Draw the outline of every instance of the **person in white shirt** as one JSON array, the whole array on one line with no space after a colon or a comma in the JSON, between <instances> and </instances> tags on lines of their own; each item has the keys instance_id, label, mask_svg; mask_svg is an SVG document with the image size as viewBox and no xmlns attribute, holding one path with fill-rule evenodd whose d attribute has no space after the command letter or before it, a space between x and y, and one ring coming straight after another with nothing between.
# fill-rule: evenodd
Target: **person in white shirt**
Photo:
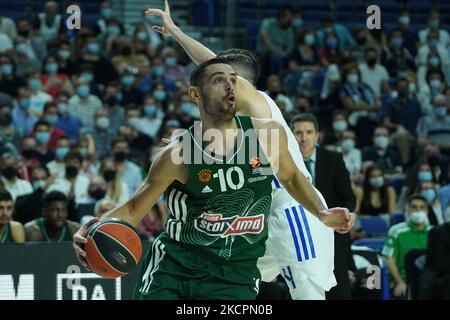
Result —
<instances>
[{"instance_id":1,"label":"person in white shirt","mask_svg":"<svg viewBox=\"0 0 450 320\"><path fill-rule=\"evenodd\" d=\"M55 149L55 159L47 164L47 168L51 176L56 176L59 178L63 178L65 175L66 166L64 160L70 150L70 141L68 137L62 136L56 139L55 144L56 148Z\"/></svg>"},{"instance_id":2,"label":"person in white shirt","mask_svg":"<svg viewBox=\"0 0 450 320\"><path fill-rule=\"evenodd\" d=\"M52 185L47 189L47 192L53 191L57 190L63 193L70 198L74 200L76 204L84 204L89 203L88 190L89 184L89 180L84 174L81 170L82 162L83 159L81 155L78 151L71 151L65 158L65 164L66 168L64 177L56 179Z\"/></svg>"},{"instance_id":3,"label":"person in white shirt","mask_svg":"<svg viewBox=\"0 0 450 320\"><path fill-rule=\"evenodd\" d=\"M17 35L17 30L15 22L11 18L4 16L0 16L0 30L10 38L10 40L13 40Z\"/></svg>"},{"instance_id":4,"label":"person in white shirt","mask_svg":"<svg viewBox=\"0 0 450 320\"><path fill-rule=\"evenodd\" d=\"M442 65L445 69L450 63L449 53L446 46L443 46L439 40L439 36L438 32L433 30L429 32L427 36L426 41L422 47L418 51L416 59L416 63L419 65L426 65L430 56L437 55Z\"/></svg>"},{"instance_id":5,"label":"person in white shirt","mask_svg":"<svg viewBox=\"0 0 450 320\"><path fill-rule=\"evenodd\" d=\"M359 174L361 173L362 165L362 154L360 149L356 148L356 136L354 132L349 130L343 132L341 141L340 142L340 147L342 151L345 165L351 176L351 180L353 181L358 178Z\"/></svg>"},{"instance_id":6,"label":"person in white shirt","mask_svg":"<svg viewBox=\"0 0 450 320\"><path fill-rule=\"evenodd\" d=\"M101 161L101 163L99 171L99 175L103 177L107 184L106 194L104 198L109 200L113 202L117 206L124 204L129 198L128 185L123 181L118 173L116 164L112 158L106 158Z\"/></svg>"},{"instance_id":7,"label":"person in white shirt","mask_svg":"<svg viewBox=\"0 0 450 320\"><path fill-rule=\"evenodd\" d=\"M13 154L4 150L0 150L1 157L0 160L1 177L0 180L2 185L4 189L10 193L14 200L18 197L24 195L29 194L33 192L33 187L29 181L18 178L17 173L16 162L17 160Z\"/></svg>"},{"instance_id":8,"label":"person in white shirt","mask_svg":"<svg viewBox=\"0 0 450 320\"><path fill-rule=\"evenodd\" d=\"M367 48L364 55L365 57L365 63L358 65L361 75L361 80L365 83L370 86L373 91L379 96L383 93L390 94L390 89L388 83L389 75L385 67L378 63L378 51L374 48Z\"/></svg>"},{"instance_id":9,"label":"person in white shirt","mask_svg":"<svg viewBox=\"0 0 450 320\"><path fill-rule=\"evenodd\" d=\"M427 28L420 30L418 34L419 40L421 43L425 44L427 39L430 32L434 31L438 33L438 36L439 44L445 48L446 46L450 44L450 36L447 30L442 29L438 28L440 27L440 15L438 10L431 10L429 15L428 26Z\"/></svg>"},{"instance_id":10,"label":"person in white shirt","mask_svg":"<svg viewBox=\"0 0 450 320\"><path fill-rule=\"evenodd\" d=\"M51 96L45 92L41 90L42 85L39 72L33 71L27 74L28 86L31 93L30 102L30 106L29 111L33 114L38 117L42 116L44 109L44 105L48 102L53 100Z\"/></svg>"},{"instance_id":11,"label":"person in white shirt","mask_svg":"<svg viewBox=\"0 0 450 320\"><path fill-rule=\"evenodd\" d=\"M101 100L96 96L90 93L89 83L85 80L80 77L75 83L76 87L76 94L69 99L68 104L68 111L72 114L80 118L84 126L89 127L94 126L94 117L96 110L102 106Z\"/></svg>"}]
</instances>

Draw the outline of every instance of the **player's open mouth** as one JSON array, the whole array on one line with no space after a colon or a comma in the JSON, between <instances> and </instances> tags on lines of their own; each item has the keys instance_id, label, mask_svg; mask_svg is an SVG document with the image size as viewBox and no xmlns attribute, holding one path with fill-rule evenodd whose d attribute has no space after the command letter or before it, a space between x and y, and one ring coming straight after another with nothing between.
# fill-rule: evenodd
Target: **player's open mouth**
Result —
<instances>
[{"instance_id":1,"label":"player's open mouth","mask_svg":"<svg viewBox=\"0 0 450 320\"><path fill-rule=\"evenodd\" d=\"M226 97L225 101L230 104L234 104L236 101L236 100L234 95L230 95Z\"/></svg>"}]
</instances>

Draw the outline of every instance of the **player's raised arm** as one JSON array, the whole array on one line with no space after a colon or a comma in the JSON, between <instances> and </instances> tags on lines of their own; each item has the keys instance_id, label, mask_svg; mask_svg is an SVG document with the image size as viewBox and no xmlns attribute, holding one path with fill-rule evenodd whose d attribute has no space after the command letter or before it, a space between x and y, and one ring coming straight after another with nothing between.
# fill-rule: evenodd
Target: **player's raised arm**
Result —
<instances>
[{"instance_id":1,"label":"player's raised arm","mask_svg":"<svg viewBox=\"0 0 450 320\"><path fill-rule=\"evenodd\" d=\"M334 208L328 209L326 208L305 176L298 168L293 159L288 149L287 135L282 125L273 120L262 120L253 118L252 121L262 148L269 160L276 173L277 177L284 186L291 196L309 211L317 217L326 225L342 233L347 232L354 225L354 215L349 212L347 208ZM277 143L279 147L274 150L270 146ZM263 135L261 129L266 130Z\"/></svg>"},{"instance_id":2,"label":"player's raised arm","mask_svg":"<svg viewBox=\"0 0 450 320\"><path fill-rule=\"evenodd\" d=\"M172 153L174 149L179 147L178 142L173 142L172 144L162 149L155 159L146 178L134 194L125 204L110 211L103 215L100 220L108 218L119 218L126 221L136 227L148 211L156 203L160 196L169 186L175 179L183 182L187 180L186 173L182 164L175 164L172 160ZM74 248L81 263L87 267L83 260L85 253L82 247L87 241L85 236L89 226L100 219L93 219L79 229L73 238Z\"/></svg>"}]
</instances>

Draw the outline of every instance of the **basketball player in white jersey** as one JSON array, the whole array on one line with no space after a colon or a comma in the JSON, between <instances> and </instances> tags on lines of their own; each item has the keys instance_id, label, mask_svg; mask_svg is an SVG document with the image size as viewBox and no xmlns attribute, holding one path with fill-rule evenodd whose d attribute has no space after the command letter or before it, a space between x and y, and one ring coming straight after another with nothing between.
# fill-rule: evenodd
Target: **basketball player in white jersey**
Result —
<instances>
[{"instance_id":1,"label":"basketball player in white jersey","mask_svg":"<svg viewBox=\"0 0 450 320\"><path fill-rule=\"evenodd\" d=\"M275 177L273 184L271 215L269 219L269 237L266 244L267 248L265 256L257 262L262 276L262 280L269 282L281 273L289 287L292 298L296 300L325 300L325 291L329 290L337 283L333 273L334 265L334 238L333 229L327 227L316 217L305 209L292 198ZM256 90L254 86L259 75L259 63L255 54L246 50L236 49L231 49L220 54L228 58L227 62L240 75L237 85L237 108L238 114L251 116L256 118L273 119L282 124L288 136L288 149L300 170L311 182L311 176L307 170L296 139L274 101L264 92ZM186 51L194 63L199 64L215 57L214 53L200 43L186 35L175 25L170 16L169 1L165 0L165 10L149 9L145 13L162 17L163 26L153 26L154 30L165 35L173 36ZM354 225L355 215L351 213L351 219L346 229L336 230L342 233L348 232ZM318 195L326 207L326 203L320 192L316 189Z\"/></svg>"}]
</instances>

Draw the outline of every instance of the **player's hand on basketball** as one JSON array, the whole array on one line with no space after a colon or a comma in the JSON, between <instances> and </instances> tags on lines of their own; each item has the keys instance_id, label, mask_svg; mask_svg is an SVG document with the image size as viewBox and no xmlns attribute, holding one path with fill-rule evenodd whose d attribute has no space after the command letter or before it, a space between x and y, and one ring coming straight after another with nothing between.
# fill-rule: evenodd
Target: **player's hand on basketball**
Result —
<instances>
[{"instance_id":1,"label":"player's hand on basketball","mask_svg":"<svg viewBox=\"0 0 450 320\"><path fill-rule=\"evenodd\" d=\"M177 28L171 17L170 12L170 8L168 2L168 0L164 0L164 11L159 9L150 8L145 10L144 14L149 14L161 17L163 22L163 26L154 26L152 27L155 31L168 36L172 35L175 29Z\"/></svg>"},{"instance_id":2,"label":"player's hand on basketball","mask_svg":"<svg viewBox=\"0 0 450 320\"><path fill-rule=\"evenodd\" d=\"M320 219L325 225L336 230L341 230L347 227L349 220L350 222L351 216L349 210L346 208L332 208L330 209L324 210L321 214Z\"/></svg>"},{"instance_id":3,"label":"player's hand on basketball","mask_svg":"<svg viewBox=\"0 0 450 320\"><path fill-rule=\"evenodd\" d=\"M89 272L91 270L90 269L85 259L86 255L84 248L87 242L86 235L87 231L91 225L99 221L99 217L95 217L82 226L75 234L73 237L73 247L75 251L77 258L82 266L86 268Z\"/></svg>"}]
</instances>

